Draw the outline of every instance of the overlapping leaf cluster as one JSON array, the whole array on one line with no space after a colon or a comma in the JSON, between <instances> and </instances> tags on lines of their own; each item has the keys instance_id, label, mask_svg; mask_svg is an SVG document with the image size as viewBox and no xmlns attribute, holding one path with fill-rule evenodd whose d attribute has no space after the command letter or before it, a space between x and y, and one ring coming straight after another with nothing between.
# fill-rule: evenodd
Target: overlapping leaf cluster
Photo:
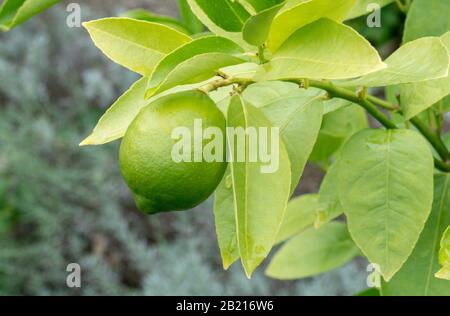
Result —
<instances>
[{"instance_id":1,"label":"overlapping leaf cluster","mask_svg":"<svg viewBox=\"0 0 450 316\"><path fill-rule=\"evenodd\" d=\"M240 258L248 277L261 264L275 244L286 241L270 263L266 274L274 278L289 279L308 277L335 268L361 254L379 266L385 281L381 292L386 295L409 294L441 295L450 294L450 282L434 277L442 265L438 278L448 278L448 237L442 235L450 223L449 151L441 137L443 116L450 108L446 98L450 92L449 71L450 57L450 2L437 0L414 0L408 14L403 45L384 61L366 39L343 22L366 13L367 1L345 0L293 0L281 1L181 0L185 15L182 23L158 19L146 12L119 18L108 18L84 23L94 42L112 60L143 76L110 107L83 145L98 145L121 138L138 112L157 98L177 91L197 88L209 93L227 117L229 127L280 127L281 134L280 168L273 174L260 173L261 163L232 162L215 195L216 231L225 269ZM308 159L328 170L318 194L298 197L288 202L299 181ZM398 99L386 101L367 94L369 87L385 87L399 91ZM369 128L364 109L385 127L378 129ZM204 30L188 21L200 20L210 32L193 34ZM345 214L347 221L335 221L341 214ZM392 2L371 0L383 6ZM378 106L388 110L392 115L380 111Z\"/></svg>"}]
</instances>

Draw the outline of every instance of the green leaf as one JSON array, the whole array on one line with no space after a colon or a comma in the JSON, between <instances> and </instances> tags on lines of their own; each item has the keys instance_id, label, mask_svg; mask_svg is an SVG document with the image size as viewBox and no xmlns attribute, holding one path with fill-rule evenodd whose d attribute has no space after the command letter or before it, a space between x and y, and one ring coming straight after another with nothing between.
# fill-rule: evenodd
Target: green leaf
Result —
<instances>
[{"instance_id":1,"label":"green leaf","mask_svg":"<svg viewBox=\"0 0 450 316\"><path fill-rule=\"evenodd\" d=\"M382 283L382 295L389 296L396 296L400 295L409 296L423 296L450 295L450 282L438 279L434 277L434 273L439 269L438 255L439 249L439 242L443 232L450 223L450 175L439 174L435 176L434 202L432 211L418 242L413 252L399 272L387 283Z\"/></svg>"},{"instance_id":2,"label":"green leaf","mask_svg":"<svg viewBox=\"0 0 450 316\"><path fill-rule=\"evenodd\" d=\"M89 32L93 41L100 50L113 61L131 70L144 75L150 75L160 60L167 54L171 52L180 46L191 41L191 38L185 34L161 24L126 18L107 18L83 23L83 25Z\"/></svg>"},{"instance_id":3,"label":"green leaf","mask_svg":"<svg viewBox=\"0 0 450 316\"><path fill-rule=\"evenodd\" d=\"M288 1L286 6L276 17L273 21L268 38L268 48L274 54L288 38L296 31L304 26L324 17L332 20L341 21L346 17L353 6L357 2L354 0L333 0L335 1L323 0L300 1Z\"/></svg>"},{"instance_id":4,"label":"green leaf","mask_svg":"<svg viewBox=\"0 0 450 316\"><path fill-rule=\"evenodd\" d=\"M368 120L365 111L359 106L351 103L347 106L344 106L337 110L329 113L325 115L323 121L319 136L310 157L311 161L318 164L323 163L328 166L330 157L335 155L347 139L358 131L368 127Z\"/></svg>"},{"instance_id":5,"label":"green leaf","mask_svg":"<svg viewBox=\"0 0 450 316\"><path fill-rule=\"evenodd\" d=\"M318 206L316 209L315 227L319 228L333 220L344 213L344 210L341 203L339 199L338 188L340 184L338 179L339 169L339 160L336 160L331 166L328 170L321 184L319 192Z\"/></svg>"},{"instance_id":6,"label":"green leaf","mask_svg":"<svg viewBox=\"0 0 450 316\"><path fill-rule=\"evenodd\" d=\"M318 208L318 195L314 194L308 194L292 199L288 204L283 222L277 236L276 243L279 243L287 240L303 231L307 228L313 225L315 216L316 209Z\"/></svg>"},{"instance_id":7,"label":"green leaf","mask_svg":"<svg viewBox=\"0 0 450 316\"><path fill-rule=\"evenodd\" d=\"M383 7L395 1L396 0L358 0L350 12L346 19L348 20L351 19L366 15L372 12L368 11L369 5L376 4L380 5L380 7Z\"/></svg>"},{"instance_id":8,"label":"green leaf","mask_svg":"<svg viewBox=\"0 0 450 316\"><path fill-rule=\"evenodd\" d=\"M279 82L265 82L252 85L246 89L243 95L244 99L251 104L261 109L265 115L271 122L275 126L280 128L281 135L287 150L291 164L291 193L295 190L303 172L306 164L316 142L322 122L323 112L323 107L322 103L323 93L321 90L311 88L307 90L299 89L297 85L289 83Z\"/></svg>"},{"instance_id":9,"label":"green leaf","mask_svg":"<svg viewBox=\"0 0 450 316\"><path fill-rule=\"evenodd\" d=\"M281 47L274 55L272 60L262 66L262 70L259 75L261 80L274 80L300 78L323 79L348 79L367 74L382 69L386 67L375 49L364 38L351 28L328 19L321 19L302 28L294 33Z\"/></svg>"},{"instance_id":10,"label":"green leaf","mask_svg":"<svg viewBox=\"0 0 450 316\"><path fill-rule=\"evenodd\" d=\"M196 3L215 25L228 32L240 32L242 29L245 22L250 16L250 15L245 9L238 1L226 0L217 0L213 1L207 0L195 0Z\"/></svg>"},{"instance_id":11,"label":"green leaf","mask_svg":"<svg viewBox=\"0 0 450 316\"><path fill-rule=\"evenodd\" d=\"M442 279L445 280L450 281L450 226L448 226L442 237L440 244L439 257L439 262L442 266L442 268L435 274L436 278ZM447 281L448 286L447 293L450 293L450 285Z\"/></svg>"},{"instance_id":12,"label":"green leaf","mask_svg":"<svg viewBox=\"0 0 450 316\"><path fill-rule=\"evenodd\" d=\"M260 12L278 5L284 2L284 0L267 0L263 1L259 0L244 0L248 3L249 3L256 12Z\"/></svg>"},{"instance_id":13,"label":"green leaf","mask_svg":"<svg viewBox=\"0 0 450 316\"><path fill-rule=\"evenodd\" d=\"M425 37L405 44L396 51L385 61L387 68L367 75L355 80L341 83L341 85L348 86L357 86L376 87L419 82L447 77L450 63L449 53L439 37Z\"/></svg>"},{"instance_id":14,"label":"green leaf","mask_svg":"<svg viewBox=\"0 0 450 316\"><path fill-rule=\"evenodd\" d=\"M61 0L4 0L0 7L0 31L7 31L26 21L36 15L52 6Z\"/></svg>"},{"instance_id":15,"label":"green leaf","mask_svg":"<svg viewBox=\"0 0 450 316\"><path fill-rule=\"evenodd\" d=\"M129 126L142 108L163 96L173 93L198 88L202 83L173 88L155 96L147 100L144 97L148 79L147 77L143 77L135 83L120 97L113 104L100 119L91 135L90 135L80 144L81 146L92 145L99 145L107 143L123 137Z\"/></svg>"},{"instance_id":16,"label":"green leaf","mask_svg":"<svg viewBox=\"0 0 450 316\"><path fill-rule=\"evenodd\" d=\"M242 35L241 31L246 21L250 16L250 14L244 10L246 9L236 1L226 0L216 0L212 1L208 0L187 0L190 6L192 11L201 22L212 32L217 35L225 37L230 39L247 49L252 48L242 39Z\"/></svg>"},{"instance_id":17,"label":"green leaf","mask_svg":"<svg viewBox=\"0 0 450 316\"><path fill-rule=\"evenodd\" d=\"M216 232L224 269L228 269L235 261L239 259L239 251L237 243L236 222L236 214L234 205L232 179L229 166L224 177L215 192L214 201L214 212Z\"/></svg>"},{"instance_id":18,"label":"green leaf","mask_svg":"<svg viewBox=\"0 0 450 316\"><path fill-rule=\"evenodd\" d=\"M222 37L214 36L207 36L192 41L178 48L163 58L159 63L153 73L149 81L147 89L151 91L147 94L152 95L151 90L156 91L163 82L178 65L198 55L209 53L221 53L233 55L238 55L243 53L243 50L231 40ZM219 70L214 68L213 70Z\"/></svg>"},{"instance_id":19,"label":"green leaf","mask_svg":"<svg viewBox=\"0 0 450 316\"><path fill-rule=\"evenodd\" d=\"M440 244L441 248L439 250L439 262L442 266L442 269L441 269L435 274L436 278L437 278L450 281L450 226L448 226L443 235Z\"/></svg>"},{"instance_id":20,"label":"green leaf","mask_svg":"<svg viewBox=\"0 0 450 316\"><path fill-rule=\"evenodd\" d=\"M245 24L243 30L243 37L245 41L252 45L259 46L263 45L266 41L269 34L270 28L273 20L276 15L284 5L284 3L280 4L272 7L262 11L255 15L249 18Z\"/></svg>"},{"instance_id":21,"label":"green leaf","mask_svg":"<svg viewBox=\"0 0 450 316\"><path fill-rule=\"evenodd\" d=\"M195 15L192 11L187 1L188 0L178 0L178 5L181 15L183 21L188 30L193 34L195 34L203 32L204 28L203 24L200 21Z\"/></svg>"},{"instance_id":22,"label":"green leaf","mask_svg":"<svg viewBox=\"0 0 450 316\"><path fill-rule=\"evenodd\" d=\"M147 90L145 97L149 98L177 86L198 83L216 76L219 69L228 66L246 62L244 59L224 53L217 52L210 52L196 55L176 65L159 84ZM161 73L164 74L170 67L163 65ZM160 80L161 75L158 72L156 83ZM175 61L180 56L174 56ZM151 80L150 85L154 84ZM168 64L172 62L170 60Z\"/></svg>"},{"instance_id":23,"label":"green leaf","mask_svg":"<svg viewBox=\"0 0 450 316\"><path fill-rule=\"evenodd\" d=\"M134 19L157 23L165 25L187 34L190 34L190 31L179 21L171 17L159 15L156 15L147 10L143 9L135 9L124 12L120 16Z\"/></svg>"},{"instance_id":24,"label":"green leaf","mask_svg":"<svg viewBox=\"0 0 450 316\"><path fill-rule=\"evenodd\" d=\"M406 43L415 39L427 36L440 36L449 31L450 31L450 20L449 16L450 8L450 1L434 0L414 0L408 12L406 21L403 41Z\"/></svg>"},{"instance_id":25,"label":"green leaf","mask_svg":"<svg viewBox=\"0 0 450 316\"><path fill-rule=\"evenodd\" d=\"M279 168L274 173L262 173L262 167L267 165L259 159L256 163L249 160L250 148L248 141L249 137L247 134L245 145L245 160L240 162L236 155L232 155L233 160L230 164L232 178L234 201L236 212L237 242L242 263L248 278L269 253L274 243L283 220L290 192L290 164L287 152L281 140L279 140L279 153L273 152L273 156L278 154L279 162ZM244 102L239 96L234 96L228 110L228 127L245 129L250 128L258 135L262 135L260 127L272 129L270 123L260 110ZM235 144L236 136L232 133L228 132L227 136L229 145L233 153L237 153L236 147L230 144ZM271 130L266 133L271 135ZM270 144L265 144L270 148Z\"/></svg>"},{"instance_id":26,"label":"green leaf","mask_svg":"<svg viewBox=\"0 0 450 316\"><path fill-rule=\"evenodd\" d=\"M339 170L338 174L339 188L339 198L347 216L350 233L358 246L372 263L380 265L382 275L386 280L390 280L405 262L412 252L431 210L433 197L433 157L428 144L420 135L410 130L382 130L368 129L355 134L345 145L339 158Z\"/></svg>"},{"instance_id":27,"label":"green leaf","mask_svg":"<svg viewBox=\"0 0 450 316\"><path fill-rule=\"evenodd\" d=\"M288 241L275 255L266 271L266 273L269 277L282 280L288 280L299 279L313 276L338 268L351 260L359 254L359 250L351 239L346 226L344 223L333 222L317 230L312 228L300 234L296 237Z\"/></svg>"},{"instance_id":28,"label":"green leaf","mask_svg":"<svg viewBox=\"0 0 450 316\"><path fill-rule=\"evenodd\" d=\"M407 84L401 86L401 105L404 116L407 120L417 115L450 94L450 74L446 78L439 79L418 83ZM450 53L450 32L448 32L442 36L441 39L446 48Z\"/></svg>"}]
</instances>

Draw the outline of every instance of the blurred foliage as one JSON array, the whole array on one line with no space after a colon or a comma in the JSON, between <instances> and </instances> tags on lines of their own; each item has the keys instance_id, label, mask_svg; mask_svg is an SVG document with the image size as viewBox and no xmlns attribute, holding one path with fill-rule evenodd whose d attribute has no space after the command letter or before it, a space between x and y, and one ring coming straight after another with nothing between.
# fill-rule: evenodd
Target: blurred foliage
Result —
<instances>
[{"instance_id":1,"label":"blurred foliage","mask_svg":"<svg viewBox=\"0 0 450 316\"><path fill-rule=\"evenodd\" d=\"M211 200L192 212L168 214L148 217L138 213L120 177L117 164L117 143L106 146L80 149L77 145L109 104L134 81L135 75L109 62L94 48L84 30L66 27L64 7L57 6L40 17L7 34L0 35L0 181L0 295L24 294L29 295L229 295L350 295L364 288L366 274L364 270L365 263L357 261L327 275L298 282L281 283L267 279L260 268L252 280L247 280L237 264L225 273L222 269L214 231ZM66 265L72 262L79 263L82 269L82 289L66 288ZM83 4L83 19L99 18L101 14L91 12Z\"/></svg>"}]
</instances>

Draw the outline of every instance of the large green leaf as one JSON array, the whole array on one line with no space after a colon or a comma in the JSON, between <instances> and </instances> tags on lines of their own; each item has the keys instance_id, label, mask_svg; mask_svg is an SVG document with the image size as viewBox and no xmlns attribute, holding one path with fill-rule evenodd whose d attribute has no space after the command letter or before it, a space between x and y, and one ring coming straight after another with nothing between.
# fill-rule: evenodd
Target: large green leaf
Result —
<instances>
[{"instance_id":1,"label":"large green leaf","mask_svg":"<svg viewBox=\"0 0 450 316\"><path fill-rule=\"evenodd\" d=\"M414 0L409 10L406 21L403 41L408 42L421 37L430 36L440 36L450 30L450 18L449 14L450 10L450 1L434 0Z\"/></svg>"},{"instance_id":2,"label":"large green leaf","mask_svg":"<svg viewBox=\"0 0 450 316\"><path fill-rule=\"evenodd\" d=\"M320 274L334 269L347 263L359 254L359 250L351 239L346 226L344 223L333 222L317 230L312 228L300 234L286 243L275 255L266 271L267 275L272 278L284 280L300 279Z\"/></svg>"},{"instance_id":3,"label":"large green leaf","mask_svg":"<svg viewBox=\"0 0 450 316\"><path fill-rule=\"evenodd\" d=\"M217 35L231 39L245 48L252 48L242 39L242 35L241 31L246 21L250 16L243 6L236 1L228 0L216 0L212 1L208 0L187 0L193 12L202 23L212 32Z\"/></svg>"},{"instance_id":4,"label":"large green leaf","mask_svg":"<svg viewBox=\"0 0 450 316\"><path fill-rule=\"evenodd\" d=\"M236 44L232 41L223 37L213 36L207 36L192 41L178 48L166 56L159 62L150 79L148 85L149 92L148 95L152 95L164 81L178 65L198 55L210 53L221 53L233 55L243 54L243 50ZM217 66L214 64L213 70L218 70ZM194 70L189 72L192 73Z\"/></svg>"},{"instance_id":5,"label":"large green leaf","mask_svg":"<svg viewBox=\"0 0 450 316\"><path fill-rule=\"evenodd\" d=\"M350 12L346 19L351 19L371 13L368 9L369 9L369 5L377 4L381 7L383 7L395 1L396 0L358 0Z\"/></svg>"},{"instance_id":6,"label":"large green leaf","mask_svg":"<svg viewBox=\"0 0 450 316\"><path fill-rule=\"evenodd\" d=\"M35 15L45 10L55 4L61 0L4 0L0 7L0 31L7 31L26 21Z\"/></svg>"},{"instance_id":7,"label":"large green leaf","mask_svg":"<svg viewBox=\"0 0 450 316\"><path fill-rule=\"evenodd\" d=\"M407 261L398 273L387 283L382 283L382 294L388 296L397 296L401 295L408 296L412 295L419 296L450 295L450 282L435 278L434 274L439 268L438 256L439 248L439 242L443 232L450 223L450 175L445 175L441 174L435 176L435 182L433 210L428 220L417 244L413 252Z\"/></svg>"},{"instance_id":8,"label":"large green leaf","mask_svg":"<svg viewBox=\"0 0 450 316\"><path fill-rule=\"evenodd\" d=\"M301 78L328 79L348 79L364 75L382 69L386 67L375 49L366 40L350 27L344 25L328 19L321 19L296 31L281 47L274 55L271 61L263 65L260 75L261 79L270 80Z\"/></svg>"},{"instance_id":9,"label":"large green leaf","mask_svg":"<svg viewBox=\"0 0 450 316\"><path fill-rule=\"evenodd\" d=\"M296 198L290 201L287 207L285 216L281 227L278 233L276 241L278 243L282 242L298 234L307 228L313 225L315 217L315 213L318 207L318 195L314 194L307 194Z\"/></svg>"},{"instance_id":10,"label":"large green leaf","mask_svg":"<svg viewBox=\"0 0 450 316\"><path fill-rule=\"evenodd\" d=\"M191 38L187 35L169 27L161 24L127 18L107 18L83 23L83 25L88 31L97 47L107 56L115 62L131 70L144 75L150 75L158 63L164 56L180 46L191 41Z\"/></svg>"},{"instance_id":11,"label":"large green leaf","mask_svg":"<svg viewBox=\"0 0 450 316\"><path fill-rule=\"evenodd\" d=\"M388 58L385 62L388 66L387 68L367 75L355 80L342 83L342 85L349 86L357 86L376 87L419 82L447 77L450 63L449 53L439 37L426 37L408 43L402 46Z\"/></svg>"},{"instance_id":12,"label":"large green leaf","mask_svg":"<svg viewBox=\"0 0 450 316\"><path fill-rule=\"evenodd\" d=\"M236 215L233 196L233 189L230 168L228 168L224 177L215 192L214 199L214 213L216 232L224 269L228 269L235 261L239 259L239 251L237 243L236 222Z\"/></svg>"},{"instance_id":13,"label":"large green leaf","mask_svg":"<svg viewBox=\"0 0 450 316\"><path fill-rule=\"evenodd\" d=\"M239 252L246 274L250 277L253 272L269 253L274 243L283 220L290 192L290 162L282 141L279 139L279 153L273 152L279 160L279 167L274 173L263 173L262 167L267 164L258 159L254 163L248 158L255 153L250 152L249 135L245 136L245 159L241 162L236 155L240 153L236 148L242 148L236 140L236 135L229 132L227 135L229 146L234 154L230 155L234 161L230 163L235 209L236 213L237 241ZM273 128L270 123L260 110L244 102L240 96L234 96L228 110L228 126L235 128L252 129L261 140L261 128ZM270 149L271 144L265 143ZM270 130L266 134L271 135ZM236 146L229 144L238 144Z\"/></svg>"},{"instance_id":14,"label":"large green leaf","mask_svg":"<svg viewBox=\"0 0 450 316\"><path fill-rule=\"evenodd\" d=\"M288 2L286 6L276 17L273 21L268 38L268 48L272 53L276 52L287 39L296 31L302 27L323 17L338 21L342 21L346 17L353 6L356 2L356 0L336 0L332 1L326 0L305 0L297 1L293 0Z\"/></svg>"},{"instance_id":15,"label":"large green leaf","mask_svg":"<svg viewBox=\"0 0 450 316\"><path fill-rule=\"evenodd\" d=\"M291 162L291 193L295 190L303 172L306 164L316 142L322 122L323 112L322 98L324 93L320 90L311 88L307 90L299 89L297 85L289 83L279 82L265 82L256 84L247 88L243 95L245 100L256 107L260 108L273 125L279 127Z\"/></svg>"},{"instance_id":16,"label":"large green leaf","mask_svg":"<svg viewBox=\"0 0 450 316\"><path fill-rule=\"evenodd\" d=\"M406 84L401 86L401 104L403 113L405 118L409 119L424 111L450 94L450 74L446 77L441 79L431 80L426 82ZM448 32L440 38L450 53L450 32Z\"/></svg>"},{"instance_id":17,"label":"large green leaf","mask_svg":"<svg viewBox=\"0 0 450 316\"><path fill-rule=\"evenodd\" d=\"M412 252L431 210L433 197L433 157L428 144L420 135L410 130L382 130L368 129L355 134L345 145L339 158L339 169L338 173L339 189L339 198L348 220L349 230L356 243L372 263L380 265L382 275L386 280L390 280L405 262Z\"/></svg>"},{"instance_id":18,"label":"large green leaf","mask_svg":"<svg viewBox=\"0 0 450 316\"><path fill-rule=\"evenodd\" d=\"M344 210L340 201L339 198L338 188L340 184L338 179L339 165L339 160L336 160L331 166L328 170L321 184L319 192L318 206L316 209L315 227L318 228L328 223L337 217L343 214Z\"/></svg>"},{"instance_id":19,"label":"large green leaf","mask_svg":"<svg viewBox=\"0 0 450 316\"><path fill-rule=\"evenodd\" d=\"M182 85L192 84L204 81L217 75L218 70L224 67L246 62L244 59L224 53L203 53L195 56L179 64L172 70L169 73L162 82L155 87L147 90L145 97L148 98L163 92L174 87Z\"/></svg>"},{"instance_id":20,"label":"large green leaf","mask_svg":"<svg viewBox=\"0 0 450 316\"><path fill-rule=\"evenodd\" d=\"M435 277L441 279L445 280L450 281L450 226L448 226L442 237L440 244L439 257L439 262L442 266L442 267L437 273L436 271ZM449 296L450 294L450 285L447 281L448 287L448 288L446 292Z\"/></svg>"},{"instance_id":21,"label":"large green leaf","mask_svg":"<svg viewBox=\"0 0 450 316\"><path fill-rule=\"evenodd\" d=\"M272 7L262 11L255 15L249 18L245 24L243 30L243 37L249 44L257 46L263 45L266 41L269 34L270 28L273 20L276 15L284 5L284 3L280 4Z\"/></svg>"}]
</instances>

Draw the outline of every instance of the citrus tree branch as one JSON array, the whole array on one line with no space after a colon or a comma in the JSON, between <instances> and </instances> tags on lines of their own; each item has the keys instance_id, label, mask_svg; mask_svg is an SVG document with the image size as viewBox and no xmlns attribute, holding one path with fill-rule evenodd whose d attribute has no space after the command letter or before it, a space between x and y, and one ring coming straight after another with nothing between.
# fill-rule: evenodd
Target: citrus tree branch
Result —
<instances>
[{"instance_id":1,"label":"citrus tree branch","mask_svg":"<svg viewBox=\"0 0 450 316\"><path fill-rule=\"evenodd\" d=\"M341 98L352 102L361 106L374 118L387 129L397 129L396 124L385 114L377 108L377 106L387 110L401 112L400 107L387 101L365 93L363 94L344 88L335 86L332 82L328 81L311 80L303 79L292 79L283 81L295 83L303 87L314 87L326 91L330 98ZM437 135L425 124L417 117L414 117L410 121L428 141L440 156L442 160L435 158L435 167L440 170L447 173L450 172L450 153L443 142L439 135ZM237 85L238 92L242 92L247 87L255 82L250 79L230 78L225 76L199 88L199 90L208 93L229 85Z\"/></svg>"},{"instance_id":2,"label":"citrus tree branch","mask_svg":"<svg viewBox=\"0 0 450 316\"><path fill-rule=\"evenodd\" d=\"M400 111L398 106L374 96L368 95L363 98L357 93L345 88L337 87L328 81L308 80L309 86L315 87L327 91L330 97L342 98L358 104L364 108L379 122L388 129L396 129L397 127L384 113L377 109L375 105L391 111ZM448 163L450 160L450 152L442 141L441 137L437 135L425 124L417 117L411 118L411 123L415 126L434 148L441 158L443 160L435 159L435 165L437 169L446 172L450 172L450 166ZM301 85L303 80L296 80L295 82Z\"/></svg>"}]
</instances>

